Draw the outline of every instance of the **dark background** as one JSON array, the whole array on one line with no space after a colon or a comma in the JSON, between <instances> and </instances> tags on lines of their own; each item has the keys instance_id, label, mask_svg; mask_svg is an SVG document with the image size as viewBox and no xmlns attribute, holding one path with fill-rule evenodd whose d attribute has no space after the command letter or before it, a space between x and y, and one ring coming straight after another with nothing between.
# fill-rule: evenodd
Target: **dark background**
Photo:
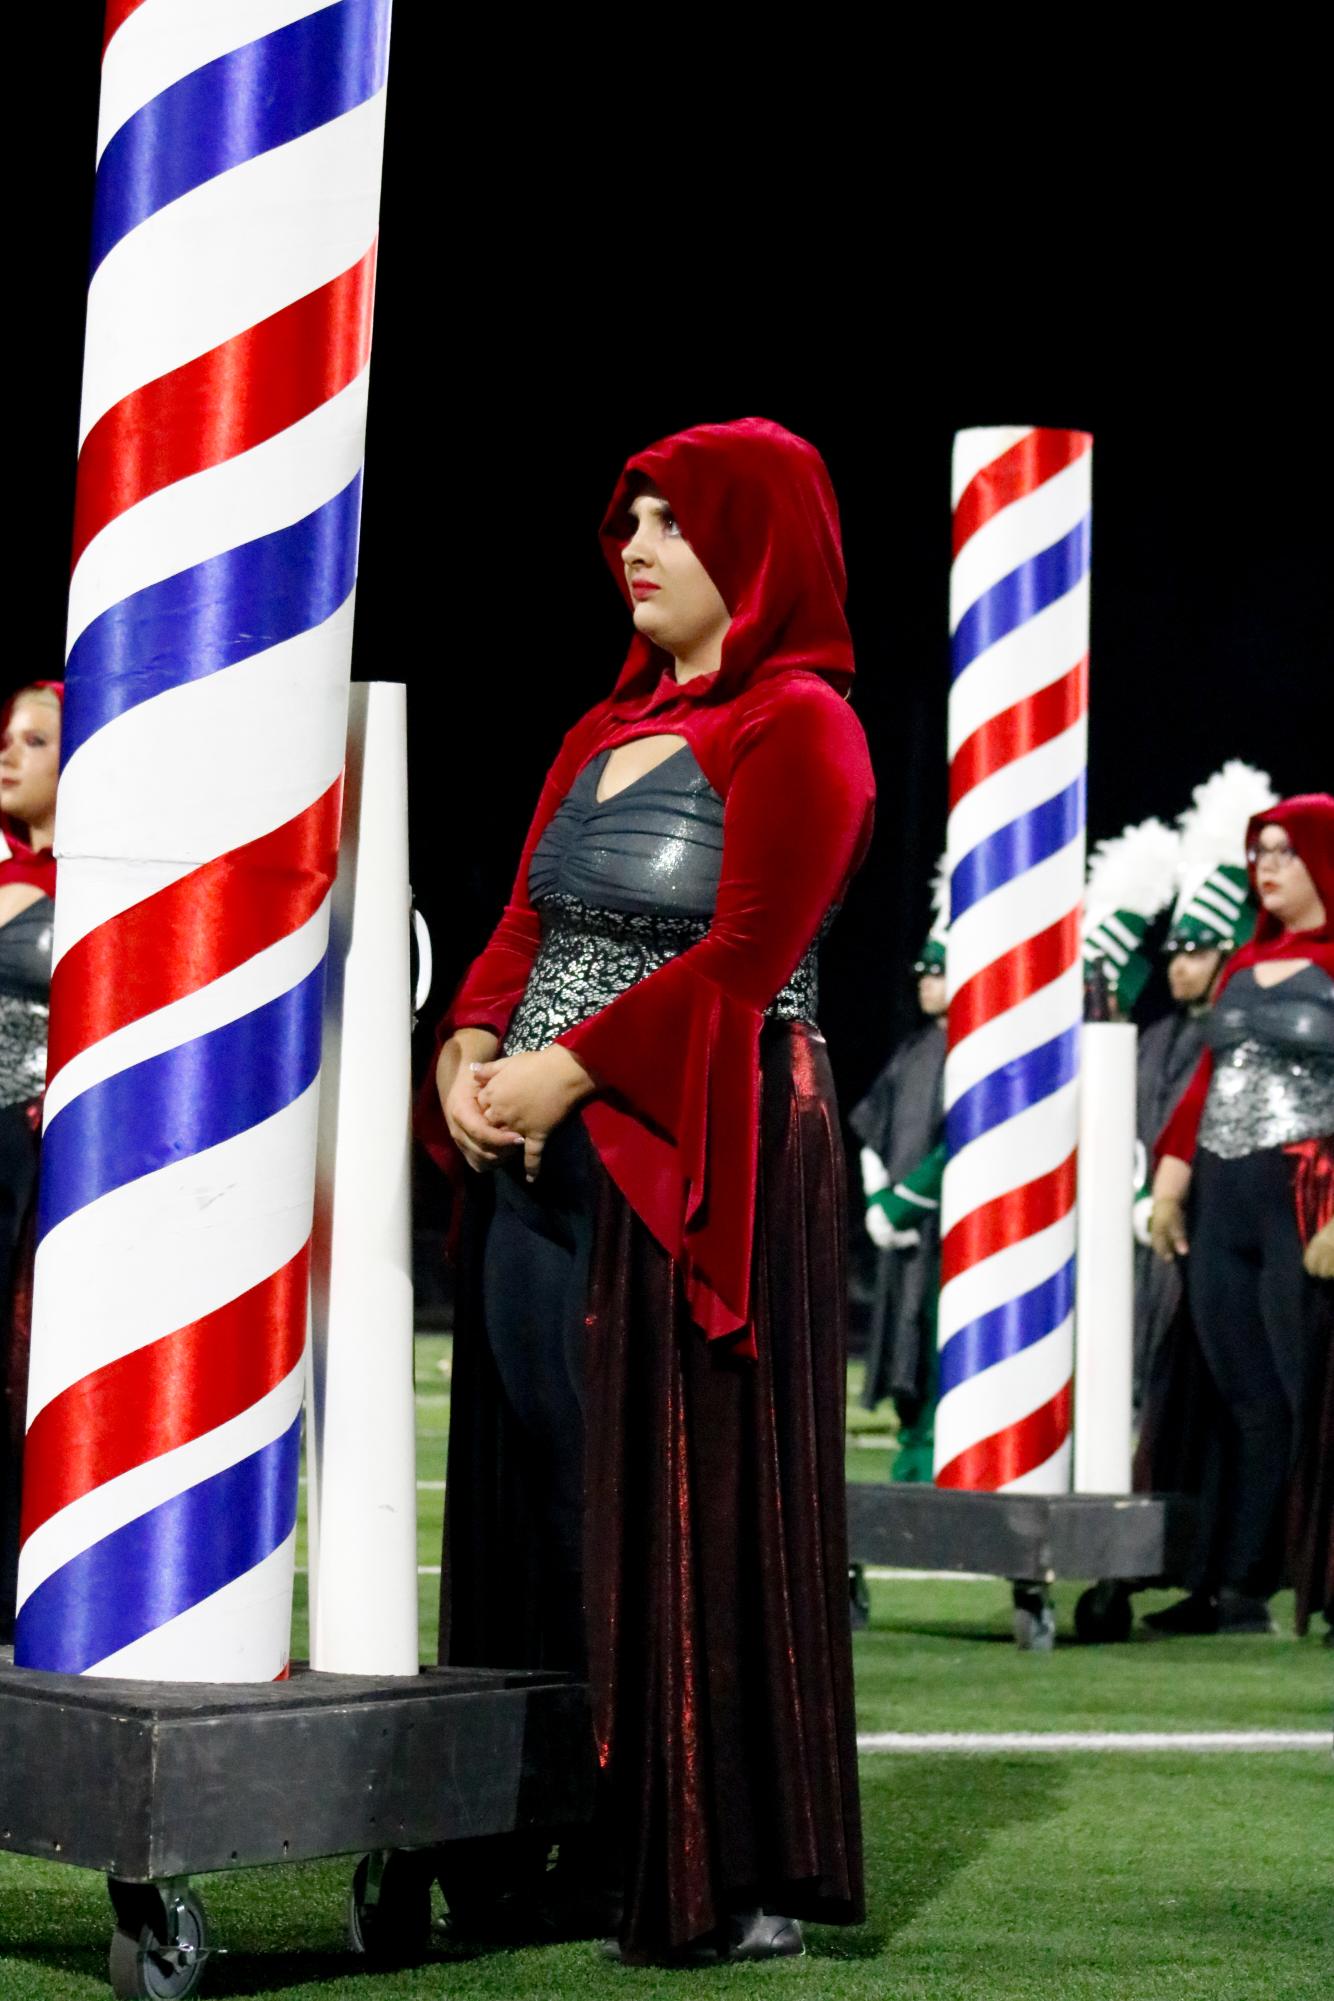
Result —
<instances>
[{"instance_id":1,"label":"dark background","mask_svg":"<svg viewBox=\"0 0 1334 2001\"><path fill-rule=\"evenodd\" d=\"M814 439L828 461L842 505L859 673L855 701L869 737L881 794L875 847L824 953L822 1016L846 1103L863 1090L912 1011L907 967L925 931L928 880L944 835L950 440L957 427L1002 421L1081 426L1096 434L1089 837L1155 812L1171 818L1226 756L1244 755L1268 769L1279 792L1329 788L1334 771L1328 715L1328 404L1306 276L1279 229L1291 203L1266 210L1251 182L1244 202L1185 162L1136 189L1118 166L1113 195L1032 212L1026 190L990 172L971 184L966 220L947 175L920 162L910 179L871 129L864 157L813 143L782 179L772 134L756 158L732 167L692 145L603 148L597 135L624 110L570 75L498 74L449 40L451 10L401 1L396 9L354 674L406 681L410 690L413 876L439 955L434 1012L498 914L545 766L566 727L613 679L627 639L626 615L597 548L596 525L623 458L652 439L694 421L763 413ZM71 513L102 10L90 0L24 24L30 75L46 77L39 152L23 152L9 273L23 309L11 323L12 580L26 610L9 682L59 672ZM1157 981L1140 1012L1164 1005Z\"/></svg>"}]
</instances>

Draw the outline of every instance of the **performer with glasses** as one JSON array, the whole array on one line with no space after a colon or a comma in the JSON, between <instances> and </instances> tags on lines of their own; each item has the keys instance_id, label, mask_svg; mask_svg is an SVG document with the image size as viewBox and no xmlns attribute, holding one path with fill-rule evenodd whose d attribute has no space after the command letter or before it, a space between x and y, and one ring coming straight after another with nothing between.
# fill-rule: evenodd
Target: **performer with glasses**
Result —
<instances>
[{"instance_id":1,"label":"performer with glasses","mask_svg":"<svg viewBox=\"0 0 1334 2001\"><path fill-rule=\"evenodd\" d=\"M1252 818L1245 847L1250 878L1261 912L1254 939L1228 965L1206 1024L1206 1049L1159 1142L1151 1232L1154 1249L1165 1261L1187 1258L1186 1291L1193 1327L1215 1396L1221 1435L1206 1500L1207 1533L1190 1595L1150 1621L1164 1632L1272 1631L1268 1599L1290 1573L1298 1585L1298 1630L1317 1606L1329 1604L1330 1453L1318 1437L1320 1414L1328 1404L1330 1280L1334 1273L1334 797L1308 794L1279 802Z\"/></svg>"}]
</instances>

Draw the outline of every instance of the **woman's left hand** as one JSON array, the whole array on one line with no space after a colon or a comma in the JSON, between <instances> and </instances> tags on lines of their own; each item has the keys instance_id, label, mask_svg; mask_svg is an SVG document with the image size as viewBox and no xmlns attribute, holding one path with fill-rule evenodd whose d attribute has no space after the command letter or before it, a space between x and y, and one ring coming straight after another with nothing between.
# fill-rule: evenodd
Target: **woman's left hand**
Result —
<instances>
[{"instance_id":1,"label":"woman's left hand","mask_svg":"<svg viewBox=\"0 0 1334 2001\"><path fill-rule=\"evenodd\" d=\"M546 1138L575 1107L595 1092L594 1081L570 1051L556 1043L542 1050L517 1054L472 1066L479 1088L478 1101L486 1117L498 1127L520 1133L524 1139L525 1176L530 1183L536 1178Z\"/></svg>"},{"instance_id":2,"label":"woman's left hand","mask_svg":"<svg viewBox=\"0 0 1334 2001\"><path fill-rule=\"evenodd\" d=\"M1327 1280L1334 1279L1334 1219L1330 1220L1309 1240L1304 1253L1304 1267L1308 1274L1315 1278Z\"/></svg>"}]
</instances>

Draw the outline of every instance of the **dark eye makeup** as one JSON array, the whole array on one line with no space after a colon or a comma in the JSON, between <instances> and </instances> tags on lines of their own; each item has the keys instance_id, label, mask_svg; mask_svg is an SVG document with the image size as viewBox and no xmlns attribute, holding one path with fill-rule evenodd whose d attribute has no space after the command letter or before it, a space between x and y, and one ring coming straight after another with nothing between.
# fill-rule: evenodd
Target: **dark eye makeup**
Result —
<instances>
[{"instance_id":1,"label":"dark eye makeup","mask_svg":"<svg viewBox=\"0 0 1334 2001\"><path fill-rule=\"evenodd\" d=\"M647 499L647 508L666 530L680 532L679 525L667 502L654 499ZM631 537L641 518L631 513Z\"/></svg>"}]
</instances>

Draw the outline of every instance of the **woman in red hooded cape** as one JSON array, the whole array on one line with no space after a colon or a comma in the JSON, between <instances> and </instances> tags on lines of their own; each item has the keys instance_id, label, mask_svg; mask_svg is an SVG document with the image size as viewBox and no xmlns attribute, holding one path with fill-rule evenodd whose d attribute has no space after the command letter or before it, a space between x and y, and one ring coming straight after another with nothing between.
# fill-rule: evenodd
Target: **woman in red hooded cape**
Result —
<instances>
[{"instance_id":1,"label":"woman in red hooded cape","mask_svg":"<svg viewBox=\"0 0 1334 2001\"><path fill-rule=\"evenodd\" d=\"M603 549L640 626L615 689L567 735L541 794L508 907L441 1024L439 1087L423 1095L422 1137L449 1173L468 1183L457 1294L440 1658L459 1664L586 1666L593 1694L607 1845L619 1859L622 1954L642 1960L705 1945L743 1957L799 1948L799 1927L755 1918L857 1923L863 1912L848 1605L844 1487L844 1162L828 1057L815 1021L814 944L867 851L875 793L863 733L846 699L853 671L835 494L814 448L773 423L752 419L689 429L630 459L602 525ZM535 1181L524 1180L517 1144L495 1174L464 1174L441 1104L471 1052L485 1059L499 1045L505 1057L476 1071L478 1104L515 1139L528 1078L575 1077L575 1108L547 1137ZM708 671L689 671L640 606L677 592L684 546L721 609L721 644ZM610 791L602 776L619 747L652 738L619 762L640 774ZM561 1443L579 1434L578 1466Z\"/></svg>"},{"instance_id":2,"label":"woman in red hooded cape","mask_svg":"<svg viewBox=\"0 0 1334 2001\"><path fill-rule=\"evenodd\" d=\"M1334 1621L1334 1363L1334 867L1334 797L1305 795L1283 800L1251 819L1246 840L1251 881L1261 911L1254 939L1229 961L1208 1019L1206 1049L1158 1144L1152 1238L1161 1257L1188 1254L1186 1300L1171 1335L1177 1366L1144 1421L1136 1484L1198 1491L1202 1522L1186 1598L1149 1621L1167 1633L1267 1629L1267 1599L1285 1578L1297 1588L1296 1630L1305 1632L1313 1609Z\"/></svg>"},{"instance_id":3,"label":"woman in red hooded cape","mask_svg":"<svg viewBox=\"0 0 1334 2001\"><path fill-rule=\"evenodd\" d=\"M0 712L0 969L0 1328L3 1332L0 1373L0 1639L12 1638L28 1367L33 1246L32 1213L36 1190L41 1096L44 1089L55 865L50 839L57 779L63 683L37 682L13 695Z\"/></svg>"}]
</instances>

